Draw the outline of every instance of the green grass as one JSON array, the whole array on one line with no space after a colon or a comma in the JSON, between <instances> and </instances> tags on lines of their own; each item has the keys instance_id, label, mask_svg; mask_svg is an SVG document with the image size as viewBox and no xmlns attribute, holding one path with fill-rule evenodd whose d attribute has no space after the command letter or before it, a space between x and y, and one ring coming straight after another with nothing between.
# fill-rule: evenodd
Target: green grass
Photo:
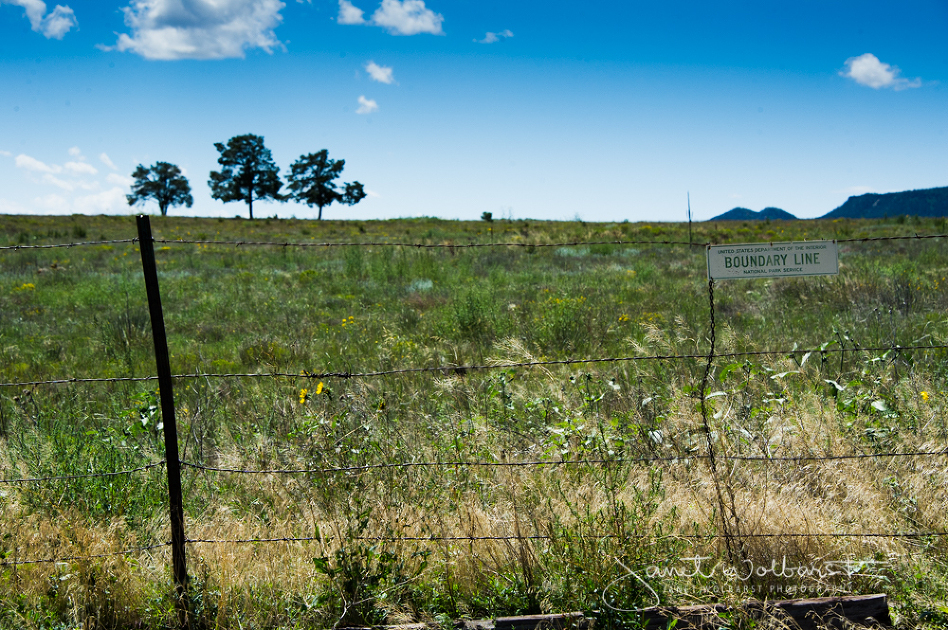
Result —
<instances>
[{"instance_id":1,"label":"green grass","mask_svg":"<svg viewBox=\"0 0 948 630\"><path fill-rule=\"evenodd\" d=\"M708 401L724 505L719 504L708 465L697 392L705 368L703 357L468 371L464 366L584 358L705 354L708 350L709 303L703 248L654 243L688 240L688 225L513 221L461 222L421 219L375 222L151 218L155 238L204 241L155 245L173 373L284 373L300 376L177 379L175 389L181 459L196 465L240 469L305 469L323 472L247 475L184 468L186 532L193 539L313 537L311 542L188 545L191 610L200 627L319 627L579 610L598 616L602 627L635 627L635 614L620 611L654 603L650 591L626 572L681 568L696 554L727 563L721 524L742 535L947 531L944 457L755 462L730 459L739 456L786 457L943 450L948 443L946 351L863 351L859 348L943 344L948 340L948 254L941 239L842 243L838 277L717 282L715 290L717 352L790 350L785 354L715 359ZM152 375L156 368L137 243L113 243L57 249L0 250L0 382ZM80 475L136 468L162 461L163 443L155 383L151 381L0 387L0 453L4 478ZM857 575L785 578L766 572L751 584L724 575L649 579L664 604L728 600L806 589L806 595L888 592L903 627L945 627L946 547L944 538L750 537L733 549L744 566L786 562L807 567L834 560L876 563ZM1 552L6 561L105 554L169 540L163 467L123 476L62 479L0 487ZM0 578L0 627L163 627L173 622L169 554L165 546L148 552L4 568ZM944 220L907 220L696 224L694 242L749 242L943 233ZM133 217L0 217L0 246L133 238ZM467 244L493 241L535 246L478 248L234 246L233 241ZM303 373L356 373L440 366L440 371L365 378L306 378ZM541 461L543 466L435 466L351 468L412 462L502 462ZM544 245L576 241L643 241L633 244ZM424 541L407 538L503 537L505 539Z\"/></svg>"}]
</instances>

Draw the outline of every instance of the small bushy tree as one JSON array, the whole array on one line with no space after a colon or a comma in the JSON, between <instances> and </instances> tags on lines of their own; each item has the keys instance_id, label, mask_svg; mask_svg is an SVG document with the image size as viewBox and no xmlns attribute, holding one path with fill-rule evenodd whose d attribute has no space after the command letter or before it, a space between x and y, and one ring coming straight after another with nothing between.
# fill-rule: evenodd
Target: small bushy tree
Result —
<instances>
[{"instance_id":1,"label":"small bushy tree","mask_svg":"<svg viewBox=\"0 0 948 630\"><path fill-rule=\"evenodd\" d=\"M162 216L166 216L169 207L183 205L190 207L194 204L188 180L183 175L179 167L173 164L159 161L149 168L139 164L132 174L134 181L131 187L131 194L125 195L129 205L134 205L151 199L157 202Z\"/></svg>"},{"instance_id":2,"label":"small bushy tree","mask_svg":"<svg viewBox=\"0 0 948 630\"><path fill-rule=\"evenodd\" d=\"M279 169L274 162L270 150L265 147L263 137L251 134L232 137L226 144L215 143L215 148L221 153L218 161L222 168L220 172L212 171L208 183L211 189L211 196L224 202L243 201L248 205L249 218L253 220L253 201L267 198L282 202L286 198L279 193L282 183L279 177Z\"/></svg>"},{"instance_id":3,"label":"small bushy tree","mask_svg":"<svg viewBox=\"0 0 948 630\"><path fill-rule=\"evenodd\" d=\"M291 165L291 171L287 178L290 198L319 208L318 220L322 220L322 209L335 201L351 206L362 200L366 195L362 184L357 181L339 186L333 182L342 174L346 160L338 160L328 159L328 150L324 149L317 152L304 155Z\"/></svg>"}]
</instances>

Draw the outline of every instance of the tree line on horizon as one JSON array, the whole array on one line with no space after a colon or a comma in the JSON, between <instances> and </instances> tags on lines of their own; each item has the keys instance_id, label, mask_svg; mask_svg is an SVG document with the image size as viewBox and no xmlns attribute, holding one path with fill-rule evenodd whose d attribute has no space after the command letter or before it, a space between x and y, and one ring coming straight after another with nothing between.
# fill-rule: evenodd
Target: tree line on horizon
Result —
<instances>
[{"instance_id":1,"label":"tree line on horizon","mask_svg":"<svg viewBox=\"0 0 948 630\"><path fill-rule=\"evenodd\" d=\"M341 184L335 184L344 169L345 160L329 159L327 149L303 155L290 166L286 186L290 193L285 194L280 191L284 184L279 175L279 168L273 160L270 150L264 146L264 137L252 134L234 136L225 143L214 143L219 155L220 171L211 171L208 183L211 189L211 197L223 202L242 201L248 205L249 219L253 219L253 202L266 199L283 202L293 200L318 208L318 220L321 220L323 208L335 202L353 206L366 196L363 186L359 181ZM132 174L134 181L126 198L130 206L150 200L157 201L162 216L166 216L169 208L183 205L190 208L193 204L190 184L177 165L160 161L149 167L140 164Z\"/></svg>"}]
</instances>

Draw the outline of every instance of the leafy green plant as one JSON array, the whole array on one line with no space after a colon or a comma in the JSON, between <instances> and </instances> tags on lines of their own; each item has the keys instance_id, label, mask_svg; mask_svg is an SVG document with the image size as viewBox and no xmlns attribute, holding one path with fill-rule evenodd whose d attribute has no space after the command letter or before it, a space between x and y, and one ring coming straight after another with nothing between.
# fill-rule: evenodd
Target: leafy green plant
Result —
<instances>
[{"instance_id":1,"label":"leafy green plant","mask_svg":"<svg viewBox=\"0 0 948 630\"><path fill-rule=\"evenodd\" d=\"M372 626L384 623L391 613L405 607L412 591L413 583L427 568L427 552L415 552L406 557L386 548L385 543L364 541L360 538L368 529L371 513L366 510L356 516L339 547L330 554L312 558L315 571L326 578L327 585L317 601L333 621L333 627Z\"/></svg>"}]
</instances>

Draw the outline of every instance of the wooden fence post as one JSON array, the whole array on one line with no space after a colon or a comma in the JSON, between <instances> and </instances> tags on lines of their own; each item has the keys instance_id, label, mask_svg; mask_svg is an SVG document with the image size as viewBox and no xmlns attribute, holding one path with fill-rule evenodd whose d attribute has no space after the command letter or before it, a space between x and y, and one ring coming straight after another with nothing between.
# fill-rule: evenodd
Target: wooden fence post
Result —
<instances>
[{"instance_id":1,"label":"wooden fence post","mask_svg":"<svg viewBox=\"0 0 948 630\"><path fill-rule=\"evenodd\" d=\"M153 239L148 215L138 215L137 220L139 243L153 334L161 405L169 499L173 576L175 584L175 597L180 627L185 628L189 626L188 614L187 587L188 579L186 565L183 505L175 412L170 364L158 281Z\"/></svg>"}]
</instances>

